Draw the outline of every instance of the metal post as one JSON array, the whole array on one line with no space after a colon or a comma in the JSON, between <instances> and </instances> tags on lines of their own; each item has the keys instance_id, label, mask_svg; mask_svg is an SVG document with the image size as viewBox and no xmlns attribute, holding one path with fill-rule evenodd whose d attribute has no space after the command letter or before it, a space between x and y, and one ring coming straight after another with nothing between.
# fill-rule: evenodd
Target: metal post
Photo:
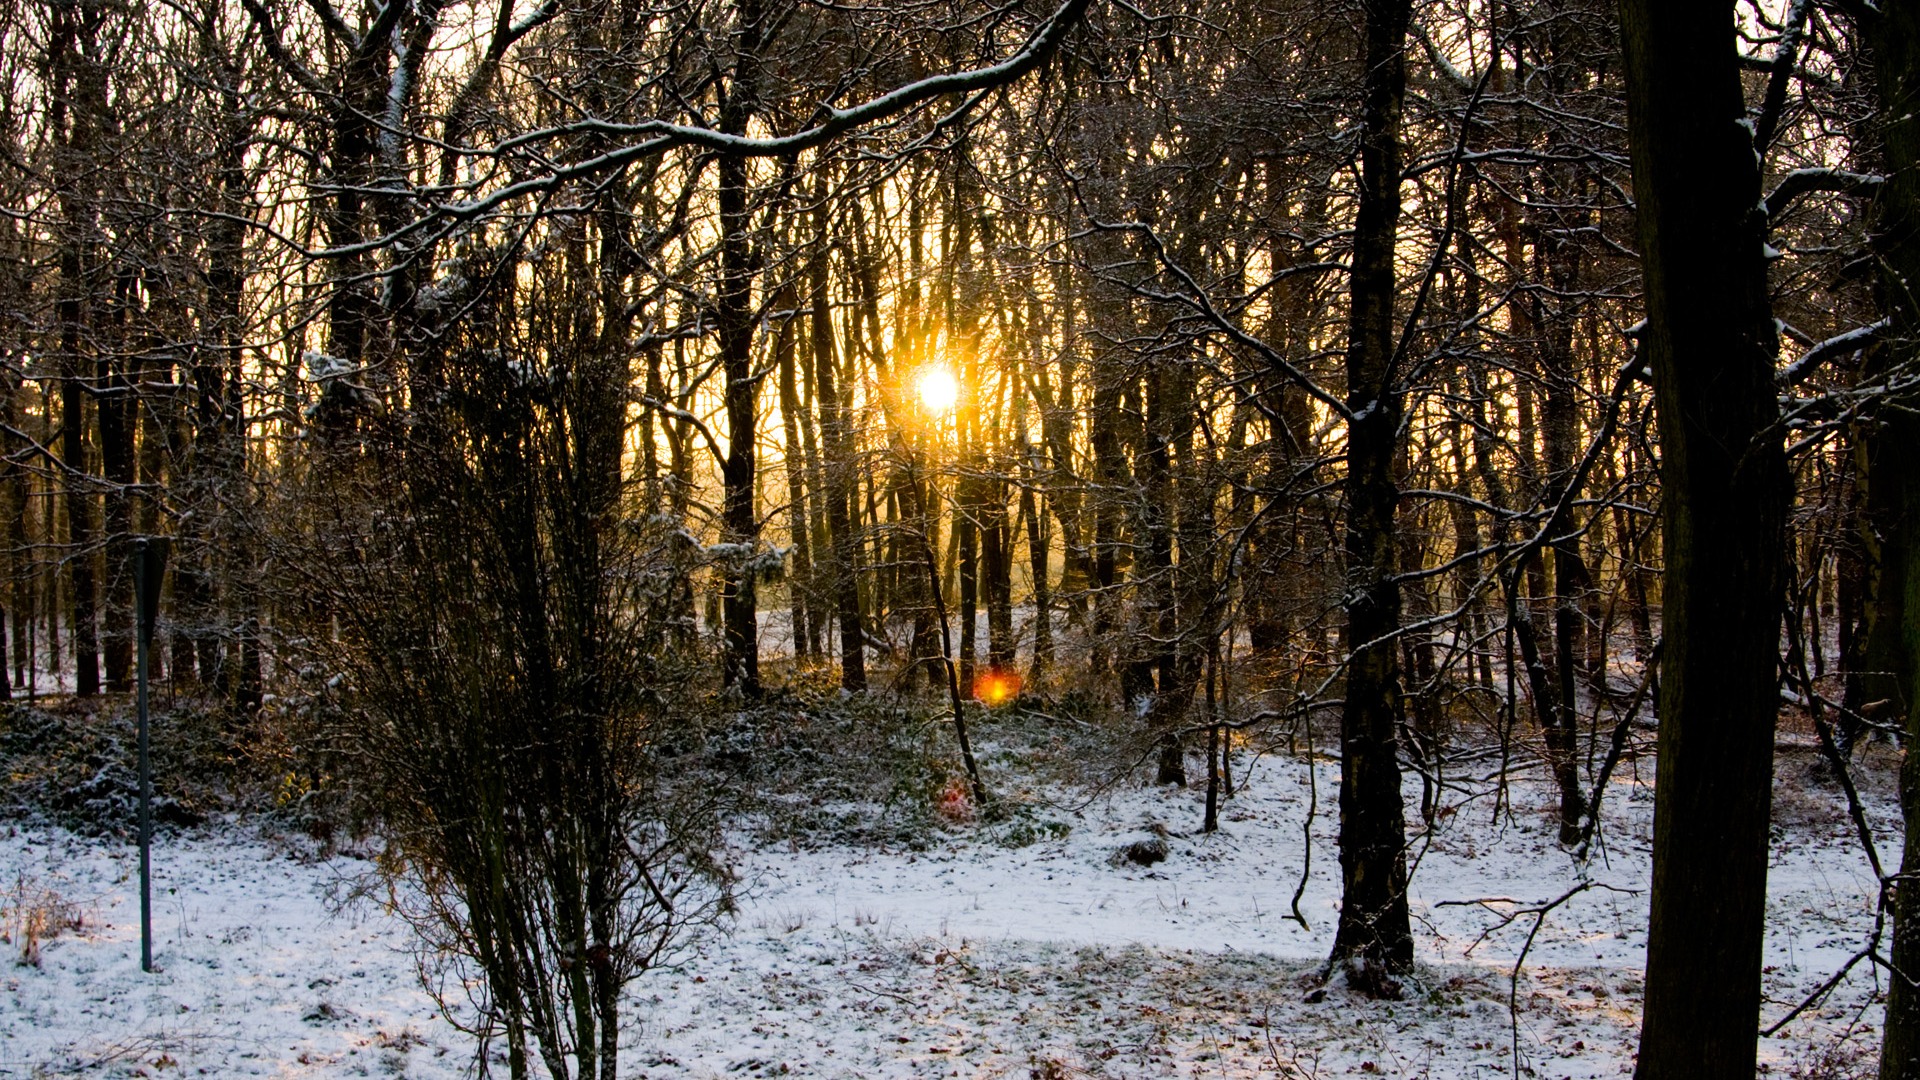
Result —
<instances>
[{"instance_id":1,"label":"metal post","mask_svg":"<svg viewBox=\"0 0 1920 1080\"><path fill-rule=\"evenodd\" d=\"M136 699L138 730L140 896L141 904L142 970L153 972L152 955L150 851L152 830L152 785L149 730L149 655L168 550L167 539L142 537L135 540L134 564L137 666L136 681Z\"/></svg>"},{"instance_id":2,"label":"metal post","mask_svg":"<svg viewBox=\"0 0 1920 1080\"><path fill-rule=\"evenodd\" d=\"M136 695L138 731L140 900L142 971L153 972L152 953L150 856L151 836L151 775L149 750L148 665L149 628L153 620L149 611L147 539L139 538L135 545L137 673Z\"/></svg>"}]
</instances>

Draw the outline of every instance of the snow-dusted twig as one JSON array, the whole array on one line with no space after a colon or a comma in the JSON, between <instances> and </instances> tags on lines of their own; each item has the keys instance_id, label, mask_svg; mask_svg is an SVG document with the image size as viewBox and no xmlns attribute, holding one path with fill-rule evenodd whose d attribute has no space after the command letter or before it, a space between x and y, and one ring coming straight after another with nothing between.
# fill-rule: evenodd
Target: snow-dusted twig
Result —
<instances>
[{"instance_id":1,"label":"snow-dusted twig","mask_svg":"<svg viewBox=\"0 0 1920 1080\"><path fill-rule=\"evenodd\" d=\"M1528 915L1534 915L1534 921L1510 971L1509 984L1509 1010L1512 1063L1516 1080L1521 1074L1518 1031L1517 982L1527 956L1548 914L1577 895L1594 888L1636 896L1638 890L1626 889L1591 880L1579 883L1553 899L1529 906L1518 906L1502 911L1494 905L1514 905L1520 902L1504 897L1496 897L1436 902L1435 907L1460 906L1480 906L1501 915L1500 921L1484 930L1466 950L1469 954L1493 934Z\"/></svg>"},{"instance_id":2,"label":"snow-dusted twig","mask_svg":"<svg viewBox=\"0 0 1920 1080\"><path fill-rule=\"evenodd\" d=\"M1754 150L1757 157L1764 158L1778 128L1779 121L1784 111L1789 81L1796 67L1798 52L1812 5L1811 0L1793 0L1787 12L1778 41L1761 107L1755 122Z\"/></svg>"},{"instance_id":3,"label":"snow-dusted twig","mask_svg":"<svg viewBox=\"0 0 1920 1080\"><path fill-rule=\"evenodd\" d=\"M1640 682L1627 706L1619 715L1611 736L1608 753L1603 761L1587 803L1587 816L1575 854L1576 861L1584 863L1589 856L1592 842L1598 831L1601 805L1613 771L1624 753L1631 724L1656 680L1664 642L1663 638L1654 642Z\"/></svg>"},{"instance_id":4,"label":"snow-dusted twig","mask_svg":"<svg viewBox=\"0 0 1920 1080\"><path fill-rule=\"evenodd\" d=\"M1782 666L1783 678L1797 680L1804 692L1808 711L1818 735L1822 752L1843 790L1859 841L1878 882L1880 892L1876 906L1874 926L1865 944L1814 990L1778 1021L1761 1031L1761 1037L1772 1037L1805 1011L1824 999L1863 960L1871 958L1879 962L1878 949L1885 930L1892 880L1884 871L1871 830L1844 754L1840 750L1822 708L1820 695L1815 691L1813 677L1807 667L1805 646L1801 636L1799 613L1805 602L1805 588L1798 589L1786 622L1789 639L1788 659Z\"/></svg>"}]
</instances>

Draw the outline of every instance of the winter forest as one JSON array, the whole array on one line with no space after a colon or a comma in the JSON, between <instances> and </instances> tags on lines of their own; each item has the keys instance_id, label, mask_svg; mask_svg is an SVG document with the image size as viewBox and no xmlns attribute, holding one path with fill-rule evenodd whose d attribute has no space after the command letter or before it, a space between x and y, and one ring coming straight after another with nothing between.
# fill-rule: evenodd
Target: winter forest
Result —
<instances>
[{"instance_id":1,"label":"winter forest","mask_svg":"<svg viewBox=\"0 0 1920 1080\"><path fill-rule=\"evenodd\" d=\"M1285 1077L1920 1080L1920 756L1920 415L1920 4L1866 0L14 0L0 22L0 1075L350 1077Z\"/></svg>"}]
</instances>

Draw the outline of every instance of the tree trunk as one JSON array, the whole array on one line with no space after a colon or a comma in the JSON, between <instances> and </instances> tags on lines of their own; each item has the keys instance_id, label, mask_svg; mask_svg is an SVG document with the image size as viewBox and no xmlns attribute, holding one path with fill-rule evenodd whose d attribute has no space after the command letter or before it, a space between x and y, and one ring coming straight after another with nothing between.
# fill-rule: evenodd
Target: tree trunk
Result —
<instances>
[{"instance_id":1,"label":"tree trunk","mask_svg":"<svg viewBox=\"0 0 1920 1080\"><path fill-rule=\"evenodd\" d=\"M978 656L977 633L979 569L977 512L979 508L974 496L975 478L963 473L956 483L956 510L953 521L955 543L957 547L959 644L958 658L959 684L964 694L970 697L974 694Z\"/></svg>"},{"instance_id":2,"label":"tree trunk","mask_svg":"<svg viewBox=\"0 0 1920 1080\"><path fill-rule=\"evenodd\" d=\"M1026 526L1034 615L1032 657L1029 679L1037 686L1044 678L1052 662L1053 649L1050 568L1051 532L1045 512L1040 509L1034 490L1039 482L1041 468L1037 450L1025 444L1024 435L1019 448L1026 465L1020 496L1020 512Z\"/></svg>"},{"instance_id":3,"label":"tree trunk","mask_svg":"<svg viewBox=\"0 0 1920 1080\"><path fill-rule=\"evenodd\" d=\"M789 532L791 547L787 577L789 591L792 645L796 661L812 661L819 652L812 598L814 592L810 500L807 484L806 458L800 432L805 421L796 372L797 314L784 318L773 345L778 374L784 441L783 470L787 482ZM792 311L798 296L788 288L775 303L778 309Z\"/></svg>"},{"instance_id":4,"label":"tree trunk","mask_svg":"<svg viewBox=\"0 0 1920 1080\"><path fill-rule=\"evenodd\" d=\"M1345 638L1349 661L1341 723L1340 853L1343 901L1329 969L1343 968L1353 986L1373 995L1398 994L1397 976L1412 970L1413 944L1406 892L1405 827L1397 752L1401 689L1393 634L1399 629L1400 601L1396 578L1395 514L1398 492L1394 471L1403 401L1393 366L1395 317L1395 258L1402 156L1400 125L1406 85L1405 43L1411 12L1411 0L1370 0L1366 4L1364 112L1361 139L1361 176L1352 255L1346 403L1348 410Z\"/></svg>"},{"instance_id":5,"label":"tree trunk","mask_svg":"<svg viewBox=\"0 0 1920 1080\"><path fill-rule=\"evenodd\" d=\"M749 179L746 159L729 155L718 161L718 203L721 239L721 269L716 311L728 430L728 450L722 466L723 497L722 526L725 542L734 549L722 571L723 642L722 683L753 699L760 691L757 621L757 578L750 561L758 552L759 529L755 503L758 381L752 372L754 255L750 236ZM721 129L728 134L743 135L757 110L758 75L756 54L763 31L758 0L741 0L738 63L721 108Z\"/></svg>"},{"instance_id":6,"label":"tree trunk","mask_svg":"<svg viewBox=\"0 0 1920 1080\"><path fill-rule=\"evenodd\" d=\"M989 477L982 480L983 495L981 553L988 628L988 664L996 669L1004 671L1013 667L1015 649L1012 622L1011 591L1011 564L1014 545L1006 508L1006 484L998 477Z\"/></svg>"},{"instance_id":7,"label":"tree trunk","mask_svg":"<svg viewBox=\"0 0 1920 1080\"><path fill-rule=\"evenodd\" d=\"M12 460L0 461L0 700L9 700L12 682L26 683L27 643L32 618L30 560L29 552L27 471ZM0 371L0 427L23 429L24 421L19 415L20 385L12 371ZM6 671L11 661L11 679Z\"/></svg>"},{"instance_id":8,"label":"tree trunk","mask_svg":"<svg viewBox=\"0 0 1920 1080\"><path fill-rule=\"evenodd\" d=\"M839 392L828 291L825 210L816 211L816 242L822 246L811 269L810 293L811 341L815 384L822 414L821 437L824 460L825 512L830 540L827 563L840 637L842 687L852 692L866 688L864 625L859 604L857 566L860 541L853 524L855 478L849 411Z\"/></svg>"},{"instance_id":9,"label":"tree trunk","mask_svg":"<svg viewBox=\"0 0 1920 1080\"><path fill-rule=\"evenodd\" d=\"M130 535L134 528L129 491L135 482L135 464L133 383L122 359L101 358L97 363L97 385L108 392L97 401L94 411L103 476L107 483L104 496L105 579L102 590L105 610L104 651L106 689L121 694L132 689L132 580L128 562L132 549ZM130 280L115 282L116 304L124 321L137 293Z\"/></svg>"},{"instance_id":10,"label":"tree trunk","mask_svg":"<svg viewBox=\"0 0 1920 1080\"><path fill-rule=\"evenodd\" d=\"M1901 771L1901 802L1905 828L1901 873L1893 887L1892 964L1880 1074L1882 1080L1920 1080L1920 909L1920 891L1910 885L1910 876L1920 872L1920 746L1920 710L1910 707L1920 689L1920 548L1909 533L1920 512L1920 484L1912 474L1911 455L1920 442L1920 422L1908 400L1885 403L1871 425L1863 474L1869 527L1877 526L1879 579L1870 596L1875 606L1868 631L1867 666L1892 665L1899 682L1884 689L1906 712L1907 750ZM1911 4L1888 4L1861 26L1874 58L1879 118L1887 181L1879 195L1874 240L1881 276L1881 301L1894 329L1887 366L1912 362L1920 314L1909 284L1920 276L1920 98L1920 11ZM1895 647L1876 652L1876 638L1895 637ZM1867 701L1879 700L1870 681L1863 695Z\"/></svg>"},{"instance_id":11,"label":"tree trunk","mask_svg":"<svg viewBox=\"0 0 1920 1080\"><path fill-rule=\"evenodd\" d=\"M105 98L105 75L90 55L102 16L92 4L54 7L47 49L53 84L51 127L62 140L56 167L61 213L57 234L59 284L55 307L61 369L61 459L66 471L64 498L68 520L68 555L72 585L70 635L75 657L75 693L83 698L97 695L100 689L96 614L95 547L97 520L88 472L86 407L88 299L95 286L87 252L96 224L94 195L86 178L99 164L93 160Z\"/></svg>"},{"instance_id":12,"label":"tree trunk","mask_svg":"<svg viewBox=\"0 0 1920 1080\"><path fill-rule=\"evenodd\" d=\"M1759 172L1736 61L1732 5L1622 0L1622 21L1631 149L1647 313L1641 345L1654 373L1662 462L1665 580L1653 864L1645 1002L1636 1076L1643 1080L1751 1080L1755 1073L1773 745L1785 553L1783 541L1790 481L1780 440L1774 374L1777 341L1767 293Z\"/></svg>"}]
</instances>

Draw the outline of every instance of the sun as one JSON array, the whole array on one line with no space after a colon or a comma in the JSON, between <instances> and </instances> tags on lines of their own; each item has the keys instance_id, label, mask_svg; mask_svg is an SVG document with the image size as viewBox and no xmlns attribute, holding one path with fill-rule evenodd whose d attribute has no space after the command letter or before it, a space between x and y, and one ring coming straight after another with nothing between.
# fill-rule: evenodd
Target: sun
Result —
<instances>
[{"instance_id":1,"label":"sun","mask_svg":"<svg viewBox=\"0 0 1920 1080\"><path fill-rule=\"evenodd\" d=\"M952 410L957 402L960 388L955 375L948 368L936 364L923 367L917 374L914 381L916 392L923 406L933 414L942 415Z\"/></svg>"}]
</instances>

